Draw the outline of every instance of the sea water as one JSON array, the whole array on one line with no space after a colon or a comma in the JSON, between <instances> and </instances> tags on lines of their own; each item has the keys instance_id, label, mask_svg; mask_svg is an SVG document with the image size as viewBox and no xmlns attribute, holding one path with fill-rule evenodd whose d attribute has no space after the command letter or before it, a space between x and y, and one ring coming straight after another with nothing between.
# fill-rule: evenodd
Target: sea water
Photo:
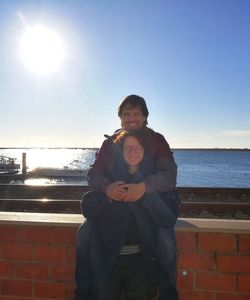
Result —
<instances>
[{"instance_id":1,"label":"sea water","mask_svg":"<svg viewBox=\"0 0 250 300\"><path fill-rule=\"evenodd\" d=\"M250 188L250 150L178 150L174 150L174 156L178 166L178 186L201 187L220 187L243 188Z\"/></svg>"},{"instance_id":2,"label":"sea water","mask_svg":"<svg viewBox=\"0 0 250 300\"><path fill-rule=\"evenodd\" d=\"M243 188L250 188L250 150L221 150L181 149L173 149L173 154L178 167L177 186L194 187L220 187ZM17 158L16 162L22 164L22 153L26 153L27 166L29 171L37 167L45 167L62 168L66 167L76 169L87 169L94 161L97 149L65 148L35 148L4 149L0 149L0 155L4 155ZM78 180L72 181L72 177L70 180L51 180L49 179L42 183L51 184L83 184ZM30 180L25 183L32 184L40 183L36 180Z\"/></svg>"}]
</instances>

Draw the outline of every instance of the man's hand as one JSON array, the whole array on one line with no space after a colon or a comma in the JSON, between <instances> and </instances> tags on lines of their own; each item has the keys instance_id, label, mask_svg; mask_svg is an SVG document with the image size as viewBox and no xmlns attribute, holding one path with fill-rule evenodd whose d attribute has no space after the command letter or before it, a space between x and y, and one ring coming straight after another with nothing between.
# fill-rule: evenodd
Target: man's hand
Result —
<instances>
[{"instance_id":1,"label":"man's hand","mask_svg":"<svg viewBox=\"0 0 250 300\"><path fill-rule=\"evenodd\" d=\"M124 184L120 186L125 189L125 192L122 197L122 201L127 202L135 202L139 200L144 194L146 189L145 185L142 181L141 183L133 184Z\"/></svg>"},{"instance_id":2,"label":"man's hand","mask_svg":"<svg viewBox=\"0 0 250 300\"><path fill-rule=\"evenodd\" d=\"M107 197L113 199L111 200L119 201L123 201L123 197L125 196L126 188L124 188L125 182L121 181L117 181L113 183L112 183L107 187L106 194Z\"/></svg>"}]
</instances>

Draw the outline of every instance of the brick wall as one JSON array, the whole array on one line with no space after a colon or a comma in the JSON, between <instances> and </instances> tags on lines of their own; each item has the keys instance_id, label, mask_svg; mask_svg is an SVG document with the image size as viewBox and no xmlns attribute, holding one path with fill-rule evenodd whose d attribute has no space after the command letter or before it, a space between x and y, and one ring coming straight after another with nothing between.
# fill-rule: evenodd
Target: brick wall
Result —
<instances>
[{"instance_id":1,"label":"brick wall","mask_svg":"<svg viewBox=\"0 0 250 300\"><path fill-rule=\"evenodd\" d=\"M75 242L76 228L72 227L38 226L6 225L0 226L0 235L1 239L0 248L0 298L1 300L56 299L73 299L74 281L75 247Z\"/></svg>"},{"instance_id":2,"label":"brick wall","mask_svg":"<svg viewBox=\"0 0 250 300\"><path fill-rule=\"evenodd\" d=\"M250 300L250 235L246 234L228 233L226 234L218 232L195 232L177 231L177 238L179 259L178 266L178 286L181 300L194 300L198 299L207 300Z\"/></svg>"},{"instance_id":3,"label":"brick wall","mask_svg":"<svg viewBox=\"0 0 250 300\"><path fill-rule=\"evenodd\" d=\"M14 214L14 220L1 220L0 214L0 300L52 300L56 299L69 300L73 299L74 283L75 255L76 232L81 217L74 216L74 222L50 222L57 217L50 216L50 220L46 221L46 215L42 216L42 220L30 220L31 214L21 214ZM180 295L180 300L250 300L250 224L247 220L240 227L247 225L249 230L240 230L234 229L231 233L230 228L226 230L217 228L213 231L205 226L199 227L198 223L192 227L187 219L183 224L177 224L176 231L178 250L178 287ZM28 222L23 216L29 216Z\"/></svg>"}]
</instances>

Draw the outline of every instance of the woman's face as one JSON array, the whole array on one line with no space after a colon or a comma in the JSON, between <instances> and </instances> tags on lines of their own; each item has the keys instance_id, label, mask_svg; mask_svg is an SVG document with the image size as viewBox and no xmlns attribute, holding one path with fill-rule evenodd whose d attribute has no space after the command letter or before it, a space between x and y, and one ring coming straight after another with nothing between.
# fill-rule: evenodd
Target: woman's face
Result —
<instances>
[{"instance_id":1,"label":"woman's face","mask_svg":"<svg viewBox=\"0 0 250 300\"><path fill-rule=\"evenodd\" d=\"M125 160L128 164L130 166L137 166L142 161L144 154L144 150L138 139L132 136L129 136L125 138L123 146L123 155Z\"/></svg>"}]
</instances>

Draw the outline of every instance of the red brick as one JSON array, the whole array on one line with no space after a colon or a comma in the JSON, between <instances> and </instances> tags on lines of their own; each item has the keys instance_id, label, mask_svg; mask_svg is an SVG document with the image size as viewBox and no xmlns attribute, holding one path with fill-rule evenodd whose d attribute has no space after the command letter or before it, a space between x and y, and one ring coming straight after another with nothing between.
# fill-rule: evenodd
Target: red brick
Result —
<instances>
[{"instance_id":1,"label":"red brick","mask_svg":"<svg viewBox=\"0 0 250 300\"><path fill-rule=\"evenodd\" d=\"M238 275L238 290L241 292L246 292L250 293L250 275L248 274L242 274ZM250 296L249 294L249 298L250 300Z\"/></svg>"},{"instance_id":2,"label":"red brick","mask_svg":"<svg viewBox=\"0 0 250 300\"><path fill-rule=\"evenodd\" d=\"M45 261L58 262L67 262L67 247L63 246L59 247L53 246L46 246L40 245L35 247L35 260Z\"/></svg>"},{"instance_id":3,"label":"red brick","mask_svg":"<svg viewBox=\"0 0 250 300\"><path fill-rule=\"evenodd\" d=\"M30 298L22 297L21 297L17 300L31 300ZM33 300L33 297L32 299Z\"/></svg>"},{"instance_id":4,"label":"red brick","mask_svg":"<svg viewBox=\"0 0 250 300\"><path fill-rule=\"evenodd\" d=\"M213 268L213 255L205 253L187 252L181 252L179 256L178 263L178 268L183 269L187 269L185 268L191 269L208 270L212 270Z\"/></svg>"},{"instance_id":5,"label":"red brick","mask_svg":"<svg viewBox=\"0 0 250 300\"><path fill-rule=\"evenodd\" d=\"M0 300L22 300L22 299L18 297L6 296L1 296L0 294Z\"/></svg>"},{"instance_id":6,"label":"red brick","mask_svg":"<svg viewBox=\"0 0 250 300\"><path fill-rule=\"evenodd\" d=\"M29 244L28 244L7 243L2 245L2 257L6 259L17 260L32 260L33 256L33 245Z\"/></svg>"},{"instance_id":7,"label":"red brick","mask_svg":"<svg viewBox=\"0 0 250 300\"><path fill-rule=\"evenodd\" d=\"M210 233L212 234L199 234L198 243L199 250L210 251L214 251L212 252L218 251L222 251L224 252L229 251L231 252L236 250L236 235L230 234L214 234Z\"/></svg>"},{"instance_id":8,"label":"red brick","mask_svg":"<svg viewBox=\"0 0 250 300\"><path fill-rule=\"evenodd\" d=\"M176 232L176 238L178 251L180 249L190 250L194 250L197 248L196 245L196 240L197 234L192 232Z\"/></svg>"},{"instance_id":9,"label":"red brick","mask_svg":"<svg viewBox=\"0 0 250 300\"><path fill-rule=\"evenodd\" d=\"M182 270L184 271L179 271L177 277L177 283L178 289L190 289L190 290L194 288L194 273L191 271L186 271Z\"/></svg>"},{"instance_id":10,"label":"red brick","mask_svg":"<svg viewBox=\"0 0 250 300\"><path fill-rule=\"evenodd\" d=\"M230 274L219 274L215 272L198 272L197 275L197 288L200 289L204 289L218 291L231 291L235 290L235 276Z\"/></svg>"},{"instance_id":11,"label":"red brick","mask_svg":"<svg viewBox=\"0 0 250 300\"><path fill-rule=\"evenodd\" d=\"M180 290L179 292L180 300L214 300L213 293L211 292L204 292L192 291L188 291Z\"/></svg>"},{"instance_id":12,"label":"red brick","mask_svg":"<svg viewBox=\"0 0 250 300\"><path fill-rule=\"evenodd\" d=\"M76 245L76 228L58 227L56 227L52 229L51 242L57 244L71 244Z\"/></svg>"},{"instance_id":13,"label":"red brick","mask_svg":"<svg viewBox=\"0 0 250 300\"><path fill-rule=\"evenodd\" d=\"M66 287L64 283L56 283L40 282L36 282L35 285L35 297L46 298L60 299L61 300L66 298Z\"/></svg>"},{"instance_id":14,"label":"red brick","mask_svg":"<svg viewBox=\"0 0 250 300\"><path fill-rule=\"evenodd\" d=\"M28 226L24 226L22 227L21 227L18 234L18 238L19 238L21 242L43 243L49 243L50 241L50 228L48 227L39 227L33 226L35 227Z\"/></svg>"},{"instance_id":15,"label":"red brick","mask_svg":"<svg viewBox=\"0 0 250 300\"><path fill-rule=\"evenodd\" d=\"M217 258L217 270L224 272L250 272L250 256L246 256L226 255L218 255Z\"/></svg>"},{"instance_id":16,"label":"red brick","mask_svg":"<svg viewBox=\"0 0 250 300\"><path fill-rule=\"evenodd\" d=\"M67 285L67 299L75 299L75 293L76 285L71 283L70 283L68 284Z\"/></svg>"},{"instance_id":17,"label":"red brick","mask_svg":"<svg viewBox=\"0 0 250 300\"><path fill-rule=\"evenodd\" d=\"M17 231L16 226L5 226L1 225L0 228L0 232L1 242L5 242L7 241L12 242L16 240L16 233Z\"/></svg>"},{"instance_id":18,"label":"red brick","mask_svg":"<svg viewBox=\"0 0 250 300\"><path fill-rule=\"evenodd\" d=\"M2 292L0 293L3 295L11 295L16 296L31 297L32 295L32 283L31 281L21 280L2 280L1 289Z\"/></svg>"},{"instance_id":19,"label":"red brick","mask_svg":"<svg viewBox=\"0 0 250 300\"><path fill-rule=\"evenodd\" d=\"M215 298L215 300L248 300L250 299L250 295L248 294L231 293L216 293Z\"/></svg>"},{"instance_id":20,"label":"red brick","mask_svg":"<svg viewBox=\"0 0 250 300\"><path fill-rule=\"evenodd\" d=\"M17 264L16 269L16 276L20 278L31 279L48 279L48 276L49 268L48 264L34 263L24 263L22 264Z\"/></svg>"},{"instance_id":21,"label":"red brick","mask_svg":"<svg viewBox=\"0 0 250 300\"><path fill-rule=\"evenodd\" d=\"M70 280L68 281L74 280L75 272L75 266L71 264L61 264L59 265L53 265L52 268L52 279L57 280Z\"/></svg>"},{"instance_id":22,"label":"red brick","mask_svg":"<svg viewBox=\"0 0 250 300\"><path fill-rule=\"evenodd\" d=\"M0 275L1 279L3 277L10 277L14 275L14 265L8 262L0 261Z\"/></svg>"},{"instance_id":23,"label":"red brick","mask_svg":"<svg viewBox=\"0 0 250 300\"><path fill-rule=\"evenodd\" d=\"M250 254L250 235L241 235L240 234L238 243L239 245L239 253L241 253Z\"/></svg>"},{"instance_id":24,"label":"red brick","mask_svg":"<svg viewBox=\"0 0 250 300\"><path fill-rule=\"evenodd\" d=\"M69 253L67 253L68 257L68 262L71 263L75 263L76 259L76 247L69 247L67 252Z\"/></svg>"}]
</instances>

